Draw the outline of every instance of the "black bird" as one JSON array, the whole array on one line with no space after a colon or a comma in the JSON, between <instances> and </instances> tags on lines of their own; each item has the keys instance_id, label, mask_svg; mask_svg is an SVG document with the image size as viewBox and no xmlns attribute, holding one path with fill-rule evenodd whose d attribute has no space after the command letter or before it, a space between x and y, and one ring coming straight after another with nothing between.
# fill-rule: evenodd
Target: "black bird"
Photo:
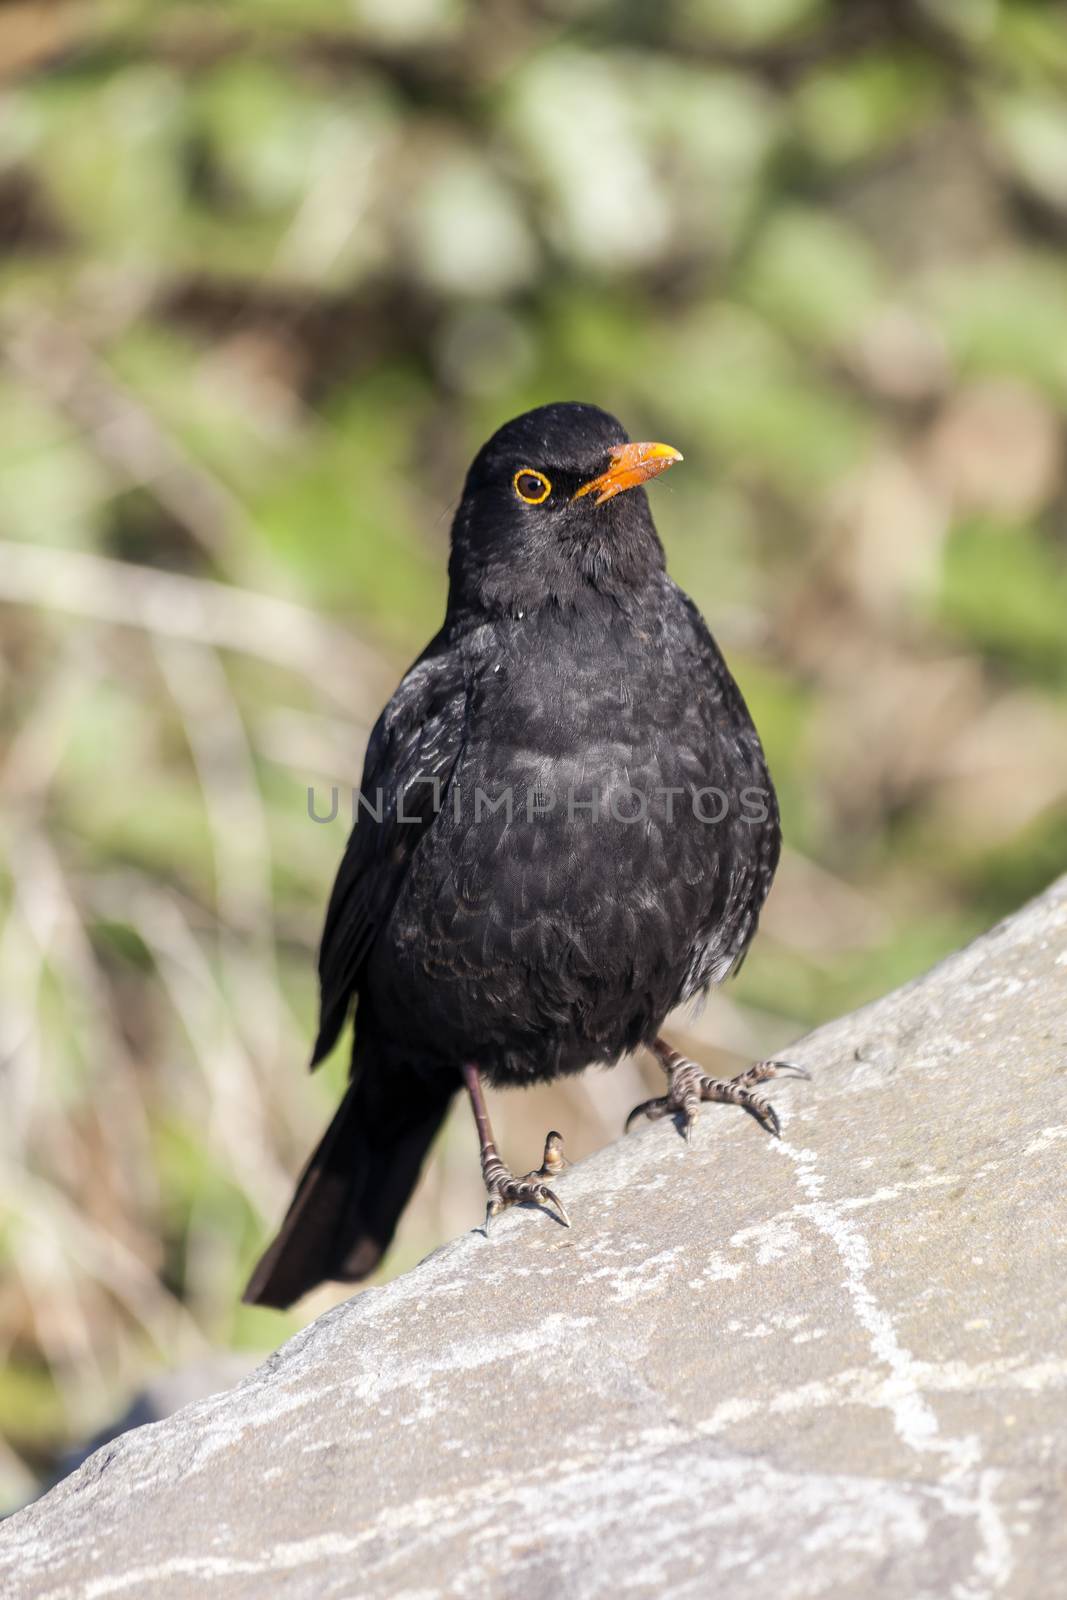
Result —
<instances>
[{"instance_id":1,"label":"black bird","mask_svg":"<svg viewBox=\"0 0 1067 1600\"><path fill-rule=\"evenodd\" d=\"M517 1179L497 1156L481 1086L530 1085L648 1046L668 1071L669 1091L631 1114L676 1115L687 1132L701 1100L738 1103L776 1134L777 1117L755 1086L779 1074L807 1075L783 1062L762 1062L729 1081L708 1078L659 1037L667 1012L736 970L751 940L780 855L779 811L758 737L739 691L695 605L669 578L642 483L682 458L662 443L630 443L619 421L591 404L542 406L506 424L482 448L470 468L453 530L445 625L406 674L372 732L364 768L360 813L332 891L320 952L321 1018L311 1066L328 1054L356 1008L351 1081L333 1121L304 1171L279 1234L252 1274L246 1301L283 1307L326 1278L355 1282L371 1272L387 1247L454 1092L466 1086L478 1127L489 1218L504 1206L530 1200L562 1207L548 1184L563 1162L559 1135L549 1134L542 1168Z\"/></svg>"}]
</instances>

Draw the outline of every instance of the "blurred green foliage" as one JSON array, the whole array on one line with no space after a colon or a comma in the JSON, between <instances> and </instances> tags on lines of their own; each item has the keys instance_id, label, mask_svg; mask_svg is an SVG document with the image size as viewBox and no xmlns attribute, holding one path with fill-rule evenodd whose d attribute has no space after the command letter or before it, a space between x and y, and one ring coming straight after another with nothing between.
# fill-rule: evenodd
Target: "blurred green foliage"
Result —
<instances>
[{"instance_id":1,"label":"blurred green foliage","mask_svg":"<svg viewBox=\"0 0 1067 1600\"><path fill-rule=\"evenodd\" d=\"M759 943L737 984L690 1027L702 1050L761 1051L913 974L1048 880L1067 852L1067 550L1063 437L1067 393L1067 21L1063 6L1010 0L629 0L298 0L44 5L9 6L0 45L0 776L6 869L0 868L0 1059L6 1072L0 1306L0 1479L14 1500L151 1368L219 1343L267 1345L285 1324L235 1305L244 1274L338 1088L345 1065L302 1079L314 1003L312 951L346 823L309 823L305 791L356 782L367 731L393 681L441 617L450 514L472 451L506 417L545 399L588 398L685 450L686 466L652 492L672 568L717 628L763 732L783 800L787 853ZM389 1265L395 1271L477 1216L479 1188L463 1123L451 1123ZM573 1154L615 1133L632 1084L621 1069L615 1100L607 1078L558 1089ZM501 1103L505 1145L526 1150L530 1103Z\"/></svg>"}]
</instances>

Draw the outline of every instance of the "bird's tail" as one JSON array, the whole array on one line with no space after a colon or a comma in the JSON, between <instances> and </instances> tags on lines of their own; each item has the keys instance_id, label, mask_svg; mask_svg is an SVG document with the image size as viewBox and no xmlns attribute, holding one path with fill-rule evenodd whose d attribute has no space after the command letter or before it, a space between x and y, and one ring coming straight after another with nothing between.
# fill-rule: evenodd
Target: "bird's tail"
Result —
<instances>
[{"instance_id":1,"label":"bird's tail","mask_svg":"<svg viewBox=\"0 0 1067 1600\"><path fill-rule=\"evenodd\" d=\"M245 1302L284 1309L324 1280L359 1281L374 1269L388 1245L417 1180L422 1162L447 1112L451 1094L433 1095L424 1083L385 1081L372 1067L351 1083L330 1125L304 1169L279 1232L255 1268L243 1296Z\"/></svg>"}]
</instances>

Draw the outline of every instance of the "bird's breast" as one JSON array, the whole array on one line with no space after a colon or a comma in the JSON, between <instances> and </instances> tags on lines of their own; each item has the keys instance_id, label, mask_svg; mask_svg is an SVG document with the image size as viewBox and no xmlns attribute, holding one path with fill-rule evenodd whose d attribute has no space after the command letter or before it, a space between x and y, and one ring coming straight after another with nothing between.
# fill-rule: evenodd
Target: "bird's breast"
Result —
<instances>
[{"instance_id":1,"label":"bird's breast","mask_svg":"<svg viewBox=\"0 0 1067 1600\"><path fill-rule=\"evenodd\" d=\"M421 907L433 904L434 942L454 951L460 941L477 947L479 959L559 960L561 945L574 954L598 946L600 963L632 970L637 948L656 961L690 938L708 891L709 861L715 854L708 787L737 787L708 732L706 699L710 688L669 669L652 636L621 623L595 632L531 621L528 629L513 628L473 677L462 747L437 821L413 868Z\"/></svg>"}]
</instances>

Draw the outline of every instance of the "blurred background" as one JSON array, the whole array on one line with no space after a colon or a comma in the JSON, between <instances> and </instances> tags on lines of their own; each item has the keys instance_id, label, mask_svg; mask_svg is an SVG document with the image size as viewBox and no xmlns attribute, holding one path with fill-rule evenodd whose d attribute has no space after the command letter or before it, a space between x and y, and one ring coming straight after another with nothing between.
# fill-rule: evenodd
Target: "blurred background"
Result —
<instances>
[{"instance_id":1,"label":"blurred background","mask_svg":"<svg viewBox=\"0 0 1067 1600\"><path fill-rule=\"evenodd\" d=\"M401 672L441 619L449 520L470 455L501 420L549 398L594 400L687 458L652 494L673 571L712 621L762 730L783 802L787 850L757 945L738 981L675 1032L714 1070L779 1048L802 1031L911 977L1040 888L1067 863L1067 13L1062 5L991 0L615 0L272 0L272 4L7 0L0 21L0 1504L16 1504L152 1375L230 1348L235 1371L331 1301L324 1291L289 1319L239 1306L239 1291L340 1091L344 1052L309 1079L316 943L370 724ZM504 1153L518 1171L536 1163L545 1126L561 1126L573 1157L616 1137L649 1069L627 1062L616 1072L493 1103ZM458 1106L385 1269L398 1272L483 1214L475 1138ZM337 821L309 821L308 785L322 815L340 786Z\"/></svg>"}]
</instances>

